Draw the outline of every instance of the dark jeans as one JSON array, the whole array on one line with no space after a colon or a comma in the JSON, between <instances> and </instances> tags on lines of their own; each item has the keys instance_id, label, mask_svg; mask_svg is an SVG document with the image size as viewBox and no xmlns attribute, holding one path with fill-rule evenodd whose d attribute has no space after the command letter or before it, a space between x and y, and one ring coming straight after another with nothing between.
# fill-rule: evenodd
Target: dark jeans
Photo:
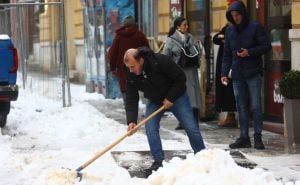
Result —
<instances>
[{"instance_id":1,"label":"dark jeans","mask_svg":"<svg viewBox=\"0 0 300 185\"><path fill-rule=\"evenodd\" d=\"M263 118L262 114L261 97L261 89L262 79L261 75L257 75L249 79L241 80L233 80L233 85L234 93L236 101L237 109L239 115L240 129L240 137L247 137L249 136L248 132L249 128L248 126L249 120L249 109L248 102L250 102L250 110L252 111L254 124L253 125L254 129L254 133L261 134L262 130L262 124Z\"/></svg>"},{"instance_id":2,"label":"dark jeans","mask_svg":"<svg viewBox=\"0 0 300 185\"><path fill-rule=\"evenodd\" d=\"M195 154L196 153L205 148L204 142L202 137L200 133L198 124L195 119L193 113L187 93L185 93L177 99L174 103L170 110L178 120L181 124L181 125L185 130L189 139L192 148ZM162 161L164 158L164 153L162 147L160 135L159 136L160 120L164 113L162 112L149 120L145 127L146 129L146 133L151 152L154 160L157 161ZM146 105L146 117L152 113L162 106L150 101Z\"/></svg>"}]
</instances>

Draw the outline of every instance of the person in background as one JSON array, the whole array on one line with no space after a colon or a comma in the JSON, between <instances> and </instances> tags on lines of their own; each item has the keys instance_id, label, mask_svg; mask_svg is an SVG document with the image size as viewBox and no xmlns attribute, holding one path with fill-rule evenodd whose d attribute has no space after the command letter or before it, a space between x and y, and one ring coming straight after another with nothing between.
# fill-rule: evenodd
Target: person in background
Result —
<instances>
[{"instance_id":1,"label":"person in background","mask_svg":"<svg viewBox=\"0 0 300 185\"><path fill-rule=\"evenodd\" d=\"M204 142L199 130L199 126L194 118L192 108L186 90L186 78L184 73L180 67L171 60L168 56L154 52L148 48L144 47L139 47L141 48L127 50L124 56L124 63L127 67L126 76L127 87L126 94L125 107L128 126L128 130L131 134L135 132L135 128L137 124L138 109L139 103L139 95L138 91L142 91L144 93L144 97L148 99L146 106L146 117L163 106L165 110L170 110L180 122L182 126L185 130L189 139L190 144L195 154L196 153L205 148ZM163 110L147 122L145 126L148 142L154 162L150 168L145 170L146 176L149 176L152 172L162 166L162 162L164 159L164 154L159 133L160 121L164 113Z\"/></svg>"},{"instance_id":2,"label":"person in background","mask_svg":"<svg viewBox=\"0 0 300 185\"><path fill-rule=\"evenodd\" d=\"M233 86L237 109L240 126L240 137L234 142L228 146L233 149L238 148L246 148L251 147L251 144L249 136L249 126L248 128L249 118L248 107L247 103L250 102L250 110L252 111L254 132L254 147L257 149L266 149L262 141L262 123L263 119L261 99L261 91L263 67L262 55L266 54L271 48L271 44L266 32L262 26L258 22L250 20L245 6L242 1L234 1L229 7L226 13L226 18L232 24L226 29L221 76L221 81L223 85L227 85L229 81L229 76L231 76L233 82Z\"/></svg>"},{"instance_id":3,"label":"person in background","mask_svg":"<svg viewBox=\"0 0 300 185\"><path fill-rule=\"evenodd\" d=\"M188 31L188 23L186 19L182 17L175 18L173 25L169 31L167 40L162 53L170 57L177 65L179 61L180 56L183 52L181 48L183 45L187 47L192 55L196 52L192 48L197 46L196 42L194 38ZM185 74L187 79L186 81L187 91L193 110L194 117L195 117L198 124L199 120L199 116L200 98L200 86L198 74L199 63L198 61L198 65L191 66L185 67L181 67ZM182 129L180 122L175 130ZM199 48L198 49L199 52Z\"/></svg>"},{"instance_id":4,"label":"person in background","mask_svg":"<svg viewBox=\"0 0 300 185\"><path fill-rule=\"evenodd\" d=\"M236 106L235 98L234 95L233 91L232 80L229 80L227 86L223 85L219 79L221 78L222 59L225 39L225 30L228 28L229 24L226 24L221 30L221 31L214 35L213 38L213 43L219 46L216 63L216 73L215 90L216 96L215 107L218 112L227 112L227 114L226 118L218 123L219 126L223 127L227 127L236 126L237 122L235 118Z\"/></svg>"},{"instance_id":5,"label":"person in background","mask_svg":"<svg viewBox=\"0 0 300 185\"><path fill-rule=\"evenodd\" d=\"M111 46L108 50L108 54L109 66L112 73L117 76L119 82L120 90L122 94L124 101L126 98L126 93L125 95L126 88L126 84L125 79L126 81L125 72L125 66L123 62L124 52L130 48L135 48L143 46L145 46L149 47L148 41L146 37L142 32L138 30L138 28L135 23L134 17L130 15L126 17L125 17L123 21L123 26L116 30L116 35Z\"/></svg>"}]
</instances>

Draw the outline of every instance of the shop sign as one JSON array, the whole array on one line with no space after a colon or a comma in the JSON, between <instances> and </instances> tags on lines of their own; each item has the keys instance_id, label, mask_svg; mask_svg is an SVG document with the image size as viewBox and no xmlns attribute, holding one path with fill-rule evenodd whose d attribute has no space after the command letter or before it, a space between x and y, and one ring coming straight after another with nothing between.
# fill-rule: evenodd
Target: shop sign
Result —
<instances>
[{"instance_id":1,"label":"shop sign","mask_svg":"<svg viewBox=\"0 0 300 185\"><path fill-rule=\"evenodd\" d=\"M266 114L268 115L282 117L283 109L283 97L280 93L279 85L279 81L282 75L283 74L279 71L273 71L275 70L267 72L266 77L268 78L266 79L268 82L266 88L267 88L266 111L267 111Z\"/></svg>"},{"instance_id":2,"label":"shop sign","mask_svg":"<svg viewBox=\"0 0 300 185\"><path fill-rule=\"evenodd\" d=\"M171 0L171 4L179 4L180 2L180 0Z\"/></svg>"},{"instance_id":3,"label":"shop sign","mask_svg":"<svg viewBox=\"0 0 300 185\"><path fill-rule=\"evenodd\" d=\"M284 103L284 99L282 95L280 93L279 86L279 82L277 79L274 83L273 96L273 102L275 103L282 104Z\"/></svg>"},{"instance_id":4,"label":"shop sign","mask_svg":"<svg viewBox=\"0 0 300 185\"><path fill-rule=\"evenodd\" d=\"M291 5L291 0L273 0L272 2L274 6L284 6Z\"/></svg>"}]
</instances>

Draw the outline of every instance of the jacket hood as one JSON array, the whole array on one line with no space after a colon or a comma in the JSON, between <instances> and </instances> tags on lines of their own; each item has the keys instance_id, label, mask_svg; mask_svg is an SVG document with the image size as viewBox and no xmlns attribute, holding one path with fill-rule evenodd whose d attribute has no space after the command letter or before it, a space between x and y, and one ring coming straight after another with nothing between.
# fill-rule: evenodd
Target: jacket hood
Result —
<instances>
[{"instance_id":1,"label":"jacket hood","mask_svg":"<svg viewBox=\"0 0 300 185\"><path fill-rule=\"evenodd\" d=\"M242 1L236 1L232 3L231 4L228 9L226 13L226 17L229 22L239 30L243 29L249 22L249 17L247 9ZM232 10L233 11L236 11L240 13L241 14L243 18L242 22L238 25L234 22L234 20L231 15Z\"/></svg>"},{"instance_id":2,"label":"jacket hood","mask_svg":"<svg viewBox=\"0 0 300 185\"><path fill-rule=\"evenodd\" d=\"M123 26L116 30L116 34L124 37L128 37L136 33L138 30L137 26L133 25L125 25L127 26Z\"/></svg>"}]
</instances>

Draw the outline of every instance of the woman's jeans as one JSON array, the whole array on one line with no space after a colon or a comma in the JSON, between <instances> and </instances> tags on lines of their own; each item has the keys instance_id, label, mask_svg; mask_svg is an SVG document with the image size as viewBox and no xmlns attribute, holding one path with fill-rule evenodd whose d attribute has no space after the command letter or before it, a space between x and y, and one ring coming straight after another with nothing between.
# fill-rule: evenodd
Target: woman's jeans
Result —
<instances>
[{"instance_id":1,"label":"woman's jeans","mask_svg":"<svg viewBox=\"0 0 300 185\"><path fill-rule=\"evenodd\" d=\"M178 120L181 124L181 125L185 130L189 139L189 141L194 152L196 153L205 148L204 142L199 130L199 126L194 117L192 109L187 93L185 93L175 100L170 110ZM145 126L146 130L146 133L151 152L154 160L156 161L160 161L164 160L164 153L162 147L160 135L159 136L160 120L164 113L162 111L147 122ZM150 115L150 114L159 109L161 105L148 101L146 108L146 116Z\"/></svg>"},{"instance_id":2,"label":"woman's jeans","mask_svg":"<svg viewBox=\"0 0 300 185\"><path fill-rule=\"evenodd\" d=\"M255 134L261 134L262 130L262 123L263 115L262 117L261 95L261 89L262 79L261 75L257 75L249 79L239 80L233 80L233 88L236 101L236 105L239 117L240 129L240 137L249 137L249 129L248 125L249 121L249 109L250 109L253 115L253 119L254 123L253 125ZM250 103L250 106L247 105Z\"/></svg>"}]
</instances>

